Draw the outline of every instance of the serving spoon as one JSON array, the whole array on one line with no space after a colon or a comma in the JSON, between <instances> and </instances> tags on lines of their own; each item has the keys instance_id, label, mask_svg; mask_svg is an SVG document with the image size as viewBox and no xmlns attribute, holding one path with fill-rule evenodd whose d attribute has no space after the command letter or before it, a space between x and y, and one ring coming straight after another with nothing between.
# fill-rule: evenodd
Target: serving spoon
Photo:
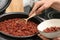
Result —
<instances>
[{"instance_id":1,"label":"serving spoon","mask_svg":"<svg viewBox=\"0 0 60 40\"><path fill-rule=\"evenodd\" d=\"M33 13L32 15L25 19L24 19L26 22L27 23L29 19L37 15L35 14L37 13Z\"/></svg>"}]
</instances>

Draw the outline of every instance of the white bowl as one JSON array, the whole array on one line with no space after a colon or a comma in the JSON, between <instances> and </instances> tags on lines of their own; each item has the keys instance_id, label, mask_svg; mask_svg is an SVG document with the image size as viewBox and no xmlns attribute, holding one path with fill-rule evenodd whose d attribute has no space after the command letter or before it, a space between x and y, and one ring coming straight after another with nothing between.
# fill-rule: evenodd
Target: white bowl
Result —
<instances>
[{"instance_id":1,"label":"white bowl","mask_svg":"<svg viewBox=\"0 0 60 40\"><path fill-rule=\"evenodd\" d=\"M43 22L39 24L37 28L40 33L41 34L46 37L48 38L52 38L60 36L60 31L58 32L56 32L52 33L54 32L50 33L46 33L42 31L47 28L53 27L57 26L55 27L60 27L60 19L51 19L49 20L43 21Z\"/></svg>"}]
</instances>

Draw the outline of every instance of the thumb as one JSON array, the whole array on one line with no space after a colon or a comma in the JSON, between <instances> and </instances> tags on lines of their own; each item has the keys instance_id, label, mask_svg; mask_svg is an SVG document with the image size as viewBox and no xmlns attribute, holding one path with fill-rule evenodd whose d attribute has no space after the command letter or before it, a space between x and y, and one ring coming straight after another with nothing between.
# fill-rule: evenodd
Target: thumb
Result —
<instances>
[{"instance_id":1,"label":"thumb","mask_svg":"<svg viewBox=\"0 0 60 40\"><path fill-rule=\"evenodd\" d=\"M60 37L56 38L59 40L60 40Z\"/></svg>"},{"instance_id":2,"label":"thumb","mask_svg":"<svg viewBox=\"0 0 60 40\"><path fill-rule=\"evenodd\" d=\"M42 35L40 34L37 35L44 40L50 40L48 39Z\"/></svg>"},{"instance_id":3,"label":"thumb","mask_svg":"<svg viewBox=\"0 0 60 40\"><path fill-rule=\"evenodd\" d=\"M57 38L53 38L53 40L60 40L60 37L55 37Z\"/></svg>"}]
</instances>

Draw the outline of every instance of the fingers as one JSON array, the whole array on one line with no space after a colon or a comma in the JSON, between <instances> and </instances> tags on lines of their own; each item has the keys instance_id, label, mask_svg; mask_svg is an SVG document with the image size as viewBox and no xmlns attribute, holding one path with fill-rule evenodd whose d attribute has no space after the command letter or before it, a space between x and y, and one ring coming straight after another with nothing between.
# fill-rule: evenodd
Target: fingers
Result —
<instances>
[{"instance_id":1,"label":"fingers","mask_svg":"<svg viewBox=\"0 0 60 40\"><path fill-rule=\"evenodd\" d=\"M48 39L42 35L40 34L37 35L44 40L50 40Z\"/></svg>"},{"instance_id":2,"label":"fingers","mask_svg":"<svg viewBox=\"0 0 60 40\"><path fill-rule=\"evenodd\" d=\"M56 38L59 40L60 40L60 37Z\"/></svg>"},{"instance_id":3,"label":"fingers","mask_svg":"<svg viewBox=\"0 0 60 40\"><path fill-rule=\"evenodd\" d=\"M39 1L37 2L36 2L32 10L33 11L34 11L39 7L41 7L39 6L43 4L43 1Z\"/></svg>"},{"instance_id":4,"label":"fingers","mask_svg":"<svg viewBox=\"0 0 60 40\"><path fill-rule=\"evenodd\" d=\"M60 40L60 37L56 37L58 38L54 38L53 40Z\"/></svg>"},{"instance_id":5,"label":"fingers","mask_svg":"<svg viewBox=\"0 0 60 40\"><path fill-rule=\"evenodd\" d=\"M47 2L44 4L36 11L37 13L38 14L44 10L50 7L53 3L54 2L48 2L50 1Z\"/></svg>"},{"instance_id":6,"label":"fingers","mask_svg":"<svg viewBox=\"0 0 60 40\"><path fill-rule=\"evenodd\" d=\"M51 7L51 5L55 2L52 0L47 1L49 0L42 0L44 1L40 1L36 3L35 4L32 10L29 15L30 17L35 11L38 15L39 14L44 10L50 7Z\"/></svg>"},{"instance_id":7,"label":"fingers","mask_svg":"<svg viewBox=\"0 0 60 40\"><path fill-rule=\"evenodd\" d=\"M31 14L34 13L38 7L41 7L39 6L43 4L43 2L41 1L37 1L39 2L36 2L32 10L29 15L29 16L33 15Z\"/></svg>"}]
</instances>

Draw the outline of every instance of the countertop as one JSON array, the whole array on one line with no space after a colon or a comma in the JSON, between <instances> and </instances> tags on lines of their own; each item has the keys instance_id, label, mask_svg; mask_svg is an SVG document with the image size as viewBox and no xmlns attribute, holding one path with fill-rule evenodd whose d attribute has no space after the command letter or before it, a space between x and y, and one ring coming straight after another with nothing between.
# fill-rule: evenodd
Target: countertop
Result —
<instances>
[{"instance_id":1,"label":"countertop","mask_svg":"<svg viewBox=\"0 0 60 40\"><path fill-rule=\"evenodd\" d=\"M24 0L12 0L9 6L6 10L6 12L24 12L23 1Z\"/></svg>"}]
</instances>

